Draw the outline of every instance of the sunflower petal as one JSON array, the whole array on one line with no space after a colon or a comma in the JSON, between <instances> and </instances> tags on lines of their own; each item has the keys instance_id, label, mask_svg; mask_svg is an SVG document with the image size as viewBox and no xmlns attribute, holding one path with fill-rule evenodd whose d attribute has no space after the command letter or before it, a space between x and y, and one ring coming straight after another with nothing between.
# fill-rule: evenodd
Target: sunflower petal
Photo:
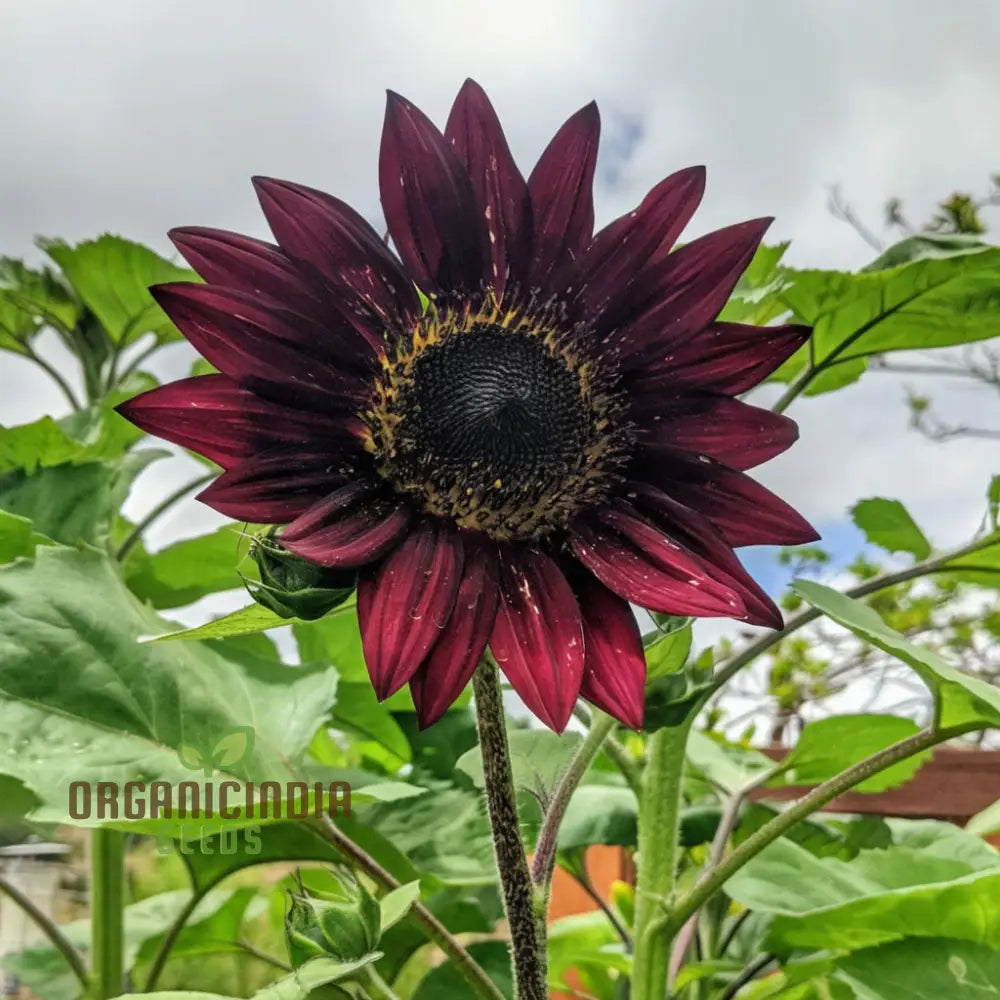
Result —
<instances>
[{"instance_id":1,"label":"sunflower petal","mask_svg":"<svg viewBox=\"0 0 1000 1000\"><path fill-rule=\"evenodd\" d=\"M622 501L574 524L570 533L571 548L577 559L614 593L645 608L667 614L741 618L745 612L744 603L734 589L716 578L700 558L639 513L627 502Z\"/></svg>"},{"instance_id":2,"label":"sunflower petal","mask_svg":"<svg viewBox=\"0 0 1000 1000\"><path fill-rule=\"evenodd\" d=\"M743 473L703 456L696 456L664 445L647 443L640 445L638 458L633 467L632 477L651 483L682 504L705 515L718 529L728 544L734 547L759 544L782 545L802 544L817 540L819 536L813 527L793 508L755 480Z\"/></svg>"},{"instance_id":3,"label":"sunflower petal","mask_svg":"<svg viewBox=\"0 0 1000 1000\"><path fill-rule=\"evenodd\" d=\"M593 185L600 131L600 118L596 103L592 102L566 120L543 152L528 180L533 222L532 260L526 277L529 287L541 286L551 274L579 257L592 239L594 222Z\"/></svg>"},{"instance_id":4,"label":"sunflower petal","mask_svg":"<svg viewBox=\"0 0 1000 1000\"><path fill-rule=\"evenodd\" d=\"M412 512L401 499L384 494L377 485L355 479L334 490L291 522L282 534L281 541L290 552L325 567L350 568L364 566L378 559L400 542L410 522Z\"/></svg>"},{"instance_id":5,"label":"sunflower petal","mask_svg":"<svg viewBox=\"0 0 1000 1000\"><path fill-rule=\"evenodd\" d=\"M574 589L580 606L584 629L586 658L581 693L584 698L628 727L637 730L642 728L644 709L644 691L646 676L646 663L638 624L629 604L588 574L581 574L581 578L574 581Z\"/></svg>"},{"instance_id":6,"label":"sunflower petal","mask_svg":"<svg viewBox=\"0 0 1000 1000\"><path fill-rule=\"evenodd\" d=\"M206 282L265 296L302 315L323 321L335 314L314 282L309 281L299 267L278 246L235 233L203 227L182 227L170 230L168 236L187 261Z\"/></svg>"},{"instance_id":7,"label":"sunflower petal","mask_svg":"<svg viewBox=\"0 0 1000 1000\"><path fill-rule=\"evenodd\" d=\"M410 688L421 728L426 728L438 720L458 697L469 682L485 649L494 625L499 601L498 565L495 550L465 539L463 568L454 607L447 625L424 663L410 681Z\"/></svg>"},{"instance_id":8,"label":"sunflower petal","mask_svg":"<svg viewBox=\"0 0 1000 1000\"><path fill-rule=\"evenodd\" d=\"M605 308L616 309L616 300L630 295L632 284L640 270L657 254L668 252L694 213L703 195L705 183L705 168L698 166L679 171L663 180L650 191L639 207L601 230L584 253L577 268L574 283L579 288L578 299L588 314L594 318Z\"/></svg>"},{"instance_id":9,"label":"sunflower petal","mask_svg":"<svg viewBox=\"0 0 1000 1000\"><path fill-rule=\"evenodd\" d=\"M379 178L381 199L389 231L402 260L418 285L429 295L459 291L474 293L480 289L487 266L485 219L476 204L469 175L448 142L422 112L399 95L389 91L379 161Z\"/></svg>"},{"instance_id":10,"label":"sunflower petal","mask_svg":"<svg viewBox=\"0 0 1000 1000\"><path fill-rule=\"evenodd\" d=\"M726 396L717 396L706 393L685 393L664 399L647 395L631 399L633 414L638 425L640 438L708 456L739 470L751 468L765 462L788 449L798 439L798 425L789 418Z\"/></svg>"},{"instance_id":11,"label":"sunflower petal","mask_svg":"<svg viewBox=\"0 0 1000 1000\"><path fill-rule=\"evenodd\" d=\"M746 606L746 614L743 619L752 624L781 628L783 623L781 612L771 599L745 570L732 548L708 519L667 496L660 490L648 484L628 483L629 496L634 496L636 507L671 535L682 540L689 549L698 554L716 576L737 591Z\"/></svg>"},{"instance_id":12,"label":"sunflower petal","mask_svg":"<svg viewBox=\"0 0 1000 1000\"><path fill-rule=\"evenodd\" d=\"M674 345L702 330L718 316L752 257L772 219L766 218L731 226L696 239L645 268L635 279L632 295L625 300L621 309L607 311L601 318L600 329L613 331L609 342L616 352L622 372L653 364Z\"/></svg>"},{"instance_id":13,"label":"sunflower petal","mask_svg":"<svg viewBox=\"0 0 1000 1000\"><path fill-rule=\"evenodd\" d=\"M672 344L645 367L635 373L629 383L629 394L640 399L689 388L703 389L727 395L743 393L763 381L808 340L812 328L795 324L771 327L762 327L731 323L714 323L688 339Z\"/></svg>"},{"instance_id":14,"label":"sunflower petal","mask_svg":"<svg viewBox=\"0 0 1000 1000\"><path fill-rule=\"evenodd\" d=\"M307 412L267 400L240 386L226 375L213 374L178 380L140 394L116 407L120 414L147 432L201 454L227 469L261 452L280 445L292 447L317 439L327 439L332 443L341 442L355 429L351 420L326 413Z\"/></svg>"},{"instance_id":15,"label":"sunflower petal","mask_svg":"<svg viewBox=\"0 0 1000 1000\"><path fill-rule=\"evenodd\" d=\"M193 347L220 370L243 386L276 401L322 411L352 408L364 399L368 387L363 377L339 367L340 357L350 365L358 365L374 355L357 335L339 337L315 323L275 305L268 304L252 294L215 286L190 283L170 283L151 287L150 292Z\"/></svg>"},{"instance_id":16,"label":"sunflower petal","mask_svg":"<svg viewBox=\"0 0 1000 1000\"><path fill-rule=\"evenodd\" d=\"M368 318L357 313L357 303L349 301L355 297L379 320L379 325L398 333L406 333L420 313L419 300L410 280L376 231L351 207L330 195L302 185L267 177L255 177L253 181L263 212L279 244L290 256L314 269L340 298L350 291L345 309L361 322Z\"/></svg>"},{"instance_id":17,"label":"sunflower petal","mask_svg":"<svg viewBox=\"0 0 1000 1000\"><path fill-rule=\"evenodd\" d=\"M472 80L466 80L455 101L443 133L469 174L478 211L484 216L489 248L488 265L482 279L492 286L498 300L502 299L509 271L518 278L526 263L525 257L530 236L530 200L526 183L514 160L494 108L482 88Z\"/></svg>"},{"instance_id":18,"label":"sunflower petal","mask_svg":"<svg viewBox=\"0 0 1000 1000\"><path fill-rule=\"evenodd\" d=\"M225 516L238 520L264 524L286 524L304 513L344 482L335 470L338 464L331 448L302 447L293 449L281 448L246 459L225 472L197 496L199 500Z\"/></svg>"},{"instance_id":19,"label":"sunflower petal","mask_svg":"<svg viewBox=\"0 0 1000 1000\"><path fill-rule=\"evenodd\" d=\"M449 527L427 520L412 532L400 546L376 568L362 573L358 588L358 615L365 659L378 699L383 700L392 695L411 679L442 634L454 607L462 573L463 551L458 534Z\"/></svg>"},{"instance_id":20,"label":"sunflower petal","mask_svg":"<svg viewBox=\"0 0 1000 1000\"><path fill-rule=\"evenodd\" d=\"M539 719L556 732L562 732L566 727L582 683L584 660L583 629L576 598L562 571L550 557L534 549L501 550L501 601L489 644L501 669L526 705Z\"/></svg>"}]
</instances>

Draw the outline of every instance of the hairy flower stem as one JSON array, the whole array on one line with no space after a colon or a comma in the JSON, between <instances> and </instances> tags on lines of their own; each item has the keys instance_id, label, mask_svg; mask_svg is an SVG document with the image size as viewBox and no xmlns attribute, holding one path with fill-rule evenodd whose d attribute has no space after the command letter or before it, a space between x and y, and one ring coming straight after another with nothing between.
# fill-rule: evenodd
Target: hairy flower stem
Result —
<instances>
[{"instance_id":1,"label":"hairy flower stem","mask_svg":"<svg viewBox=\"0 0 1000 1000\"><path fill-rule=\"evenodd\" d=\"M659 729L648 739L647 764L643 779L639 813L636 908L633 936L635 949L630 1000L663 1000L667 995L670 940L664 930L673 902L678 857L679 824L685 752L689 731L694 719L693 713L678 726Z\"/></svg>"},{"instance_id":2,"label":"hairy flower stem","mask_svg":"<svg viewBox=\"0 0 1000 1000\"><path fill-rule=\"evenodd\" d=\"M534 894L529 866L521 837L498 672L495 664L484 659L474 673L473 686L483 764L485 796L492 831L495 853L510 933L516 1000L547 1000L545 937L545 915Z\"/></svg>"}]
</instances>

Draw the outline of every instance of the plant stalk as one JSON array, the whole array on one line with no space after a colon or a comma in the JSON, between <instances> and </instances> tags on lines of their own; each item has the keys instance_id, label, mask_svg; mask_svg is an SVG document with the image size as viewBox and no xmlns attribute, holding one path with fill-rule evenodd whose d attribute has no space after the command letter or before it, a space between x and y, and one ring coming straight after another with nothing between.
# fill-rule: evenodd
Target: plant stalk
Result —
<instances>
[{"instance_id":1,"label":"plant stalk","mask_svg":"<svg viewBox=\"0 0 1000 1000\"><path fill-rule=\"evenodd\" d=\"M631 1000L664 1000L667 994L670 937L665 932L666 921L672 910L679 851L679 829L686 744L694 716L693 712L680 726L659 729L650 736L647 749L647 763L643 779L639 813L636 904L635 926L633 934L635 950L631 987Z\"/></svg>"},{"instance_id":2,"label":"plant stalk","mask_svg":"<svg viewBox=\"0 0 1000 1000\"><path fill-rule=\"evenodd\" d=\"M496 859L510 934L516 1000L547 1000L545 918L541 901L534 893L531 874L521 836L498 671L496 665L484 658L473 675L473 687L483 764L485 797L492 831Z\"/></svg>"},{"instance_id":3,"label":"plant stalk","mask_svg":"<svg viewBox=\"0 0 1000 1000\"><path fill-rule=\"evenodd\" d=\"M0 875L0 892L8 896L39 928L57 951L61 954L80 983L85 993L90 989L90 978L83 956L64 935L58 925L47 916L37 905L6 877Z\"/></svg>"},{"instance_id":4,"label":"plant stalk","mask_svg":"<svg viewBox=\"0 0 1000 1000\"><path fill-rule=\"evenodd\" d=\"M507 1000L501 991L464 947L425 905L417 901L411 906L411 913L422 926L428 938L442 950L455 964L456 968L470 986L473 995L481 1000ZM340 830L329 816L325 815L311 828L336 848L344 857L363 871L385 890L399 889L401 883L356 843Z\"/></svg>"},{"instance_id":5,"label":"plant stalk","mask_svg":"<svg viewBox=\"0 0 1000 1000\"><path fill-rule=\"evenodd\" d=\"M755 832L705 874L689 892L679 900L670 915L667 930L674 931L722 887L726 881L766 847L798 823L837 797L873 775L905 759L941 743L971 731L976 727L960 726L947 729L928 728L882 750L859 762L828 781L816 787ZM636 995L633 1000L648 1000Z\"/></svg>"},{"instance_id":6,"label":"plant stalk","mask_svg":"<svg viewBox=\"0 0 1000 1000\"><path fill-rule=\"evenodd\" d=\"M616 722L611 716L595 710L591 718L591 726L586 736L558 781L543 819L530 869L532 883L537 887L548 887L551 881L557 848L559 830L573 794L614 728Z\"/></svg>"},{"instance_id":7,"label":"plant stalk","mask_svg":"<svg viewBox=\"0 0 1000 1000\"><path fill-rule=\"evenodd\" d=\"M124 834L116 830L97 827L91 833L91 947L92 993L94 1000L108 1000L124 992L124 947L123 924L125 900L124 863Z\"/></svg>"}]
</instances>

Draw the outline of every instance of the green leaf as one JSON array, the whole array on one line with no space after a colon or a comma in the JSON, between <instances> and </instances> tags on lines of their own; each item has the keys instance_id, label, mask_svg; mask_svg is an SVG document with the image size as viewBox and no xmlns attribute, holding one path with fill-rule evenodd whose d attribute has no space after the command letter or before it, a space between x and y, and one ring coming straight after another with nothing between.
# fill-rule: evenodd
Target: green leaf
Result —
<instances>
[{"instance_id":1,"label":"green leaf","mask_svg":"<svg viewBox=\"0 0 1000 1000\"><path fill-rule=\"evenodd\" d=\"M988 511L993 531L998 531L998 517L1000 517L1000 475L992 477L988 490Z\"/></svg>"},{"instance_id":2,"label":"green leaf","mask_svg":"<svg viewBox=\"0 0 1000 1000\"><path fill-rule=\"evenodd\" d=\"M331 718L331 725L339 731L359 737L363 740L372 742L390 752L399 764L409 763L412 758L410 743L389 708L378 701L368 676L363 680L356 682L342 682L338 684L337 700Z\"/></svg>"},{"instance_id":3,"label":"green leaf","mask_svg":"<svg viewBox=\"0 0 1000 1000\"><path fill-rule=\"evenodd\" d=\"M29 556L33 553L35 544L32 522L29 518L14 514L4 510L0 510L0 564L12 562L16 558Z\"/></svg>"},{"instance_id":4,"label":"green leaf","mask_svg":"<svg viewBox=\"0 0 1000 1000\"><path fill-rule=\"evenodd\" d=\"M25 345L37 331L46 326L55 326L64 330L70 329L75 325L79 311L79 305L57 276L49 269L36 270L26 267L22 261L0 256L0 348L26 354Z\"/></svg>"},{"instance_id":5,"label":"green leaf","mask_svg":"<svg viewBox=\"0 0 1000 1000\"><path fill-rule=\"evenodd\" d=\"M285 780L291 775L288 763L302 757L315 731L327 716L334 697L336 675L332 668L312 666L289 668L223 644L138 645L135 636L159 631L164 624L126 591L111 560L101 552L51 547L39 547L34 564L24 560L0 569L0 771L18 778L44 801L44 812L61 819L67 815L70 784L76 782L183 781L192 776L177 757L180 746L212 747L219 737L249 724L255 731L254 751L232 777Z\"/></svg>"},{"instance_id":6,"label":"green leaf","mask_svg":"<svg viewBox=\"0 0 1000 1000\"><path fill-rule=\"evenodd\" d=\"M582 980L588 996L612 996L618 977L630 969L631 960L624 952L619 938L605 915L597 911L567 916L553 922L549 927L548 942L548 976L550 987L561 992L569 988L567 977L572 969Z\"/></svg>"},{"instance_id":7,"label":"green leaf","mask_svg":"<svg viewBox=\"0 0 1000 1000\"><path fill-rule=\"evenodd\" d=\"M469 985L452 962L437 967L421 980L411 1000L469 1000ZM514 998L510 959L506 944L500 941L486 941L468 945L468 950L474 960L480 965L506 998Z\"/></svg>"},{"instance_id":8,"label":"green leaf","mask_svg":"<svg viewBox=\"0 0 1000 1000\"><path fill-rule=\"evenodd\" d=\"M930 544L901 502L880 498L872 498L857 502L851 511L854 522L871 544L877 545L891 553L904 552L911 554L919 561L927 558L932 550Z\"/></svg>"},{"instance_id":9,"label":"green leaf","mask_svg":"<svg viewBox=\"0 0 1000 1000\"><path fill-rule=\"evenodd\" d=\"M919 728L912 720L890 715L860 714L836 716L814 721L806 725L796 745L781 764L782 771L767 783L771 786L782 785L816 785L828 780L862 760L893 744L918 733ZM855 786L854 791L876 793L898 786L909 780L932 755L929 750L901 761Z\"/></svg>"},{"instance_id":10,"label":"green leaf","mask_svg":"<svg viewBox=\"0 0 1000 1000\"><path fill-rule=\"evenodd\" d=\"M637 802L634 794L629 788L601 785L580 785L574 792L559 830L558 843L560 850L599 844L625 846L634 846L637 842Z\"/></svg>"},{"instance_id":11,"label":"green leaf","mask_svg":"<svg viewBox=\"0 0 1000 1000\"><path fill-rule=\"evenodd\" d=\"M514 782L517 788L544 797L554 788L566 766L572 758L582 738L579 733L571 732L559 735L549 730L513 730L508 737ZM477 787L483 787L484 780L481 749L477 746L464 754L459 758L456 766L470 777Z\"/></svg>"},{"instance_id":12,"label":"green leaf","mask_svg":"<svg viewBox=\"0 0 1000 1000\"><path fill-rule=\"evenodd\" d=\"M691 730L686 747L687 759L691 765L713 784L730 794L741 789L751 782L757 780L776 767L776 763L758 750L729 743L706 734L698 730Z\"/></svg>"},{"instance_id":13,"label":"green leaf","mask_svg":"<svg viewBox=\"0 0 1000 1000\"><path fill-rule=\"evenodd\" d=\"M146 636L142 641L157 643L179 640L200 640L221 639L249 635L290 624L290 620L284 619L269 609L257 604L252 604L200 626L167 632L163 634Z\"/></svg>"},{"instance_id":14,"label":"green leaf","mask_svg":"<svg viewBox=\"0 0 1000 1000\"><path fill-rule=\"evenodd\" d=\"M1000 951L967 942L944 939L910 939L856 951L838 960L838 969L854 990L857 1000L983 1000L1000 997Z\"/></svg>"},{"instance_id":15,"label":"green leaf","mask_svg":"<svg viewBox=\"0 0 1000 1000\"><path fill-rule=\"evenodd\" d=\"M963 583L969 583L983 587L1000 588L1000 532L995 532L985 540L983 546L972 552L951 559L946 565L949 571L948 579Z\"/></svg>"},{"instance_id":16,"label":"green leaf","mask_svg":"<svg viewBox=\"0 0 1000 1000\"><path fill-rule=\"evenodd\" d=\"M332 958L322 957L311 959L285 977L253 994L254 1000L306 1000L312 992L325 985L344 981L354 976L362 969L372 964L382 957L381 952L374 952L359 959L348 962L342 962Z\"/></svg>"},{"instance_id":17,"label":"green leaf","mask_svg":"<svg viewBox=\"0 0 1000 1000\"><path fill-rule=\"evenodd\" d=\"M789 245L788 241L772 246L759 246L750 264L741 276L733 293L719 317L723 321L765 325L787 310L780 298L780 292L788 282L778 265Z\"/></svg>"},{"instance_id":18,"label":"green leaf","mask_svg":"<svg viewBox=\"0 0 1000 1000\"><path fill-rule=\"evenodd\" d=\"M383 933L401 920L420 897L420 881L416 880L401 886L387 893L378 901L381 915L380 926L380 933Z\"/></svg>"},{"instance_id":19,"label":"green leaf","mask_svg":"<svg viewBox=\"0 0 1000 1000\"><path fill-rule=\"evenodd\" d=\"M967 858L936 855L918 848L895 845L884 850L865 850L849 861L816 857L803 847L781 838L755 857L726 883L726 893L743 905L772 917L766 947L781 950L802 948L851 949L871 946L906 936L957 938L1000 947L1000 859L994 854L988 868Z\"/></svg>"},{"instance_id":20,"label":"green leaf","mask_svg":"<svg viewBox=\"0 0 1000 1000\"><path fill-rule=\"evenodd\" d=\"M237 568L241 555L241 532L235 525L226 525L209 534L177 542L152 555L138 552L126 562L125 580L130 590L155 608L178 608L192 603L209 594L243 587Z\"/></svg>"},{"instance_id":21,"label":"green leaf","mask_svg":"<svg viewBox=\"0 0 1000 1000\"><path fill-rule=\"evenodd\" d=\"M143 245L111 234L71 246L60 240L39 240L39 246L55 261L87 307L93 312L112 341L120 345L127 344L150 332L161 343L180 339L180 334L149 293L148 286L165 282L198 280L194 272L165 260Z\"/></svg>"},{"instance_id":22,"label":"green leaf","mask_svg":"<svg viewBox=\"0 0 1000 1000\"><path fill-rule=\"evenodd\" d=\"M809 372L831 370L844 364L861 365L868 356L891 351L949 346L987 339L996 335L995 315L1000 301L1000 248L967 246L935 256L916 257L910 253L898 254L909 261L898 266L855 274L833 271L782 271L790 284L779 293L782 301L794 314L795 318L813 326L812 340L782 365L773 378L790 383ZM811 395L834 387L816 381L806 391ZM854 379L861 372L855 369L851 374Z\"/></svg>"},{"instance_id":23,"label":"green leaf","mask_svg":"<svg viewBox=\"0 0 1000 1000\"><path fill-rule=\"evenodd\" d=\"M644 648L647 667L647 681L668 674L676 673L684 667L690 652L692 637L690 621L686 625L669 631L652 633Z\"/></svg>"},{"instance_id":24,"label":"green leaf","mask_svg":"<svg viewBox=\"0 0 1000 1000\"><path fill-rule=\"evenodd\" d=\"M182 858L191 876L193 887L200 892L205 892L230 875L247 868L272 862L309 861L333 863L342 861L342 854L328 842L311 829L298 822L283 821L248 829L244 836L226 836L225 853L220 848L223 838L218 834L204 841L205 851L184 849ZM361 821L356 815L339 815L336 820L338 828L360 846L384 868L403 883L417 879L417 871L401 852L380 833Z\"/></svg>"},{"instance_id":25,"label":"green leaf","mask_svg":"<svg viewBox=\"0 0 1000 1000\"><path fill-rule=\"evenodd\" d=\"M936 723L941 728L979 729L1000 726L1000 690L980 678L964 674L951 666L930 650L916 645L888 626L871 608L832 589L809 580L795 580L792 588L810 604L856 635L909 665L929 689L934 699Z\"/></svg>"}]
</instances>

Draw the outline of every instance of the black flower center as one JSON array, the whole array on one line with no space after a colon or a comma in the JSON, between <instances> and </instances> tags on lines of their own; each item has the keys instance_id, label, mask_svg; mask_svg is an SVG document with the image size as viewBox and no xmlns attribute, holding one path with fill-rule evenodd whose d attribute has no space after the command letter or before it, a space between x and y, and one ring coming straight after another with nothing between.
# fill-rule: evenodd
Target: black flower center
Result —
<instances>
[{"instance_id":1,"label":"black flower center","mask_svg":"<svg viewBox=\"0 0 1000 1000\"><path fill-rule=\"evenodd\" d=\"M495 490L498 496L514 497L531 485L565 473L577 459L587 435L588 416L581 397L579 379L539 341L486 324L429 348L414 361L411 382L401 396L400 405L407 416L397 440L398 460L416 476L432 480L439 489L447 491L455 487Z\"/></svg>"},{"instance_id":2,"label":"black flower center","mask_svg":"<svg viewBox=\"0 0 1000 1000\"><path fill-rule=\"evenodd\" d=\"M508 539L534 539L565 525L576 512L605 495L629 443L626 429L616 424L617 403L595 383L593 369L552 332L518 319L450 315L430 318L398 352L377 382L374 408L365 415L371 430L371 443L379 473L399 491L418 498L427 512L452 519L461 527Z\"/></svg>"}]
</instances>

